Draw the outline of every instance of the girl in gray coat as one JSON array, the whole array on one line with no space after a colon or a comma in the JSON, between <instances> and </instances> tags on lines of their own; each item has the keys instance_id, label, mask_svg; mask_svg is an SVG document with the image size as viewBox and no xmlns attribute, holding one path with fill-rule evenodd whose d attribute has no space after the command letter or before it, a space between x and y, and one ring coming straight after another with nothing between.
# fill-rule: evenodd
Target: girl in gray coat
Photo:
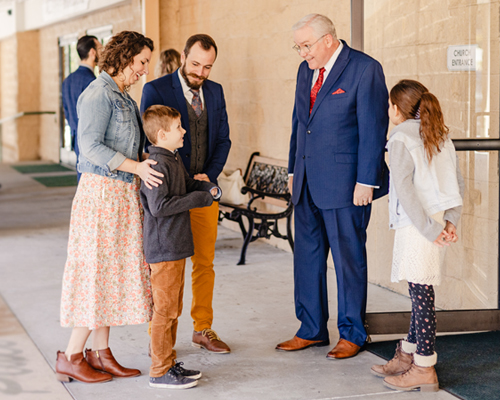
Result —
<instances>
[{"instance_id":1,"label":"girl in gray coat","mask_svg":"<svg viewBox=\"0 0 500 400\"><path fill-rule=\"evenodd\" d=\"M435 297L433 287L441 282L441 266L443 262L444 247L457 240L456 227L461 213L464 184L459 169L454 146L448 134L449 130L444 124L442 112L437 98L418 82L410 80L401 80L391 91L389 101L389 117L395 128L391 131L387 146L389 153L391 171L389 197L390 228L396 230L395 237L391 281L407 280L412 304L411 323L407 338L399 343L394 358L384 365L374 365L371 370L375 375L385 377L384 384L392 389L405 390L438 391L439 385L434 366L437 360L437 355L434 350L436 335Z\"/></svg>"}]
</instances>

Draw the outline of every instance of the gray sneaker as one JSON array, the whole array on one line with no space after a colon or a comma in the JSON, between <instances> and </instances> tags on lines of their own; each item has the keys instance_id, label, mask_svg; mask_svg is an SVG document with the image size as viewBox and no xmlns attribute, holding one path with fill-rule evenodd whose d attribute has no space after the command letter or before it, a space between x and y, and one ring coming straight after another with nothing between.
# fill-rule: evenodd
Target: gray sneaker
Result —
<instances>
[{"instance_id":1,"label":"gray sneaker","mask_svg":"<svg viewBox=\"0 0 500 400\"><path fill-rule=\"evenodd\" d=\"M198 384L198 380L188 378L181 375L172 367L167 373L160 377L150 377L149 385L150 387L168 389L185 389L193 387Z\"/></svg>"},{"instance_id":2,"label":"gray sneaker","mask_svg":"<svg viewBox=\"0 0 500 400\"><path fill-rule=\"evenodd\" d=\"M172 367L178 374L187 378L194 379L199 379L202 377L202 373L200 372L201 371L184 369L182 366L185 363L181 362L176 362L176 364Z\"/></svg>"}]
</instances>

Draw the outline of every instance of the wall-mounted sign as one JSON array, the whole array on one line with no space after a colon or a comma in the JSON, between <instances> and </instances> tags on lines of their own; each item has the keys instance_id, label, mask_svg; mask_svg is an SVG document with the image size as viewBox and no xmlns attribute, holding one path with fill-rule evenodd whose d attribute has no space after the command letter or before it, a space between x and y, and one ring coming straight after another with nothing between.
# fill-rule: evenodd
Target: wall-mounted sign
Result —
<instances>
[{"instance_id":1,"label":"wall-mounted sign","mask_svg":"<svg viewBox=\"0 0 500 400\"><path fill-rule=\"evenodd\" d=\"M447 52L447 66L449 71L476 71L476 65L478 45L474 44L472 45L459 45L449 46Z\"/></svg>"}]
</instances>

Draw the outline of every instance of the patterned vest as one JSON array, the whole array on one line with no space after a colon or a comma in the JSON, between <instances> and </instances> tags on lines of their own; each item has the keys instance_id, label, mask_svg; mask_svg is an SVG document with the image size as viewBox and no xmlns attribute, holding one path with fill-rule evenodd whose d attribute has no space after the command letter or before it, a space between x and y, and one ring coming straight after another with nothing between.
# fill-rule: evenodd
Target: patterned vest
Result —
<instances>
[{"instance_id":1,"label":"patterned vest","mask_svg":"<svg viewBox=\"0 0 500 400\"><path fill-rule=\"evenodd\" d=\"M190 166L189 173L192 175L202 173L207 156L208 150L208 115L204 106L201 116L197 117L190 103L186 100L188 112L191 142Z\"/></svg>"}]
</instances>

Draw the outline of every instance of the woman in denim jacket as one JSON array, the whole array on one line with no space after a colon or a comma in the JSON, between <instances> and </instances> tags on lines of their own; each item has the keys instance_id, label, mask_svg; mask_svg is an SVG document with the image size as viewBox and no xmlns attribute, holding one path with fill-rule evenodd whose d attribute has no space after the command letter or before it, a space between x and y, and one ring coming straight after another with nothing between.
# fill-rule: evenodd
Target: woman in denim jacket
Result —
<instances>
[{"instance_id":1,"label":"woman in denim jacket","mask_svg":"<svg viewBox=\"0 0 500 400\"><path fill-rule=\"evenodd\" d=\"M145 323L151 320L152 298L149 279L149 269L143 254L142 222L143 214L139 199L140 178L150 188L161 183L157 176L164 176L150 167L157 162L143 159L144 136L137 105L127 92L128 87L138 81L142 75L147 74L154 42L138 33L125 31L114 36L106 46L100 58L100 75L80 96L77 106L79 120L78 135L81 151L77 168L82 174L72 206L67 262L64 271L61 307L61 326L73 328L66 352L57 353L56 373L59 380L66 381L73 379L89 383L106 382L114 377L130 377L140 375L140 370L123 367L116 362L108 346L109 327L114 326ZM85 343L93 331L92 347L83 353Z\"/></svg>"}]
</instances>

